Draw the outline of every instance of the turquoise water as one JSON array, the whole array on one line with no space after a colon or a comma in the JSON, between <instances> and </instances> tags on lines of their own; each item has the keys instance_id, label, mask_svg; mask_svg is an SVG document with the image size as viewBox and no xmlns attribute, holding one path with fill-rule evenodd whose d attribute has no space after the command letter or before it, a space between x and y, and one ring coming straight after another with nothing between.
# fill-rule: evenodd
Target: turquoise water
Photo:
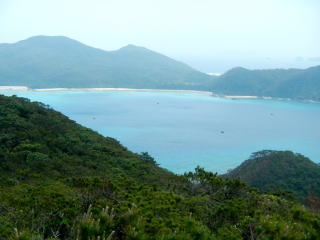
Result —
<instances>
[{"instance_id":1,"label":"turquoise water","mask_svg":"<svg viewBox=\"0 0 320 240\"><path fill-rule=\"evenodd\" d=\"M198 165L212 171L222 173L236 166L249 157L252 152L265 149L288 150L301 153L316 162L320 162L320 104L266 100L236 100L217 98L201 94L191 93L115 91L58 91L54 92L10 91L1 91L6 95L14 94L47 104L81 124L93 129L106 136L114 137L131 150L135 152L148 151L161 166L177 173L193 170Z\"/></svg>"}]
</instances>

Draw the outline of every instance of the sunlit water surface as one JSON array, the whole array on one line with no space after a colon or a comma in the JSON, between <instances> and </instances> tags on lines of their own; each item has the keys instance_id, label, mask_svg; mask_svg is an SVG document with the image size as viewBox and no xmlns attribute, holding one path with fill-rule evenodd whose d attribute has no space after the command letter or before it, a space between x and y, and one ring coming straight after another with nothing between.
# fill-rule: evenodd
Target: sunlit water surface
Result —
<instances>
[{"instance_id":1,"label":"sunlit water surface","mask_svg":"<svg viewBox=\"0 0 320 240\"><path fill-rule=\"evenodd\" d=\"M236 100L217 98L202 94L192 93L159 92L111 91L49 91L45 92L23 91L1 91L0 93L7 95L14 94L47 104L81 124L93 129L106 136L114 137L129 149L135 152L149 152L161 166L177 173L193 170L198 165L212 171L222 173L236 166L249 157L252 152L265 149L288 150L301 153L316 162L320 162L320 104L266 100Z\"/></svg>"}]
</instances>

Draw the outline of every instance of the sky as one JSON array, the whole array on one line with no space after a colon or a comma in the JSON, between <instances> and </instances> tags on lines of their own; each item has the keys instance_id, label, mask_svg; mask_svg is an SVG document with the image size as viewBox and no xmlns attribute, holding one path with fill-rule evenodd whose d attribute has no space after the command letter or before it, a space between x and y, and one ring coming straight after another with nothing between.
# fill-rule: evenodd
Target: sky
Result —
<instances>
[{"instance_id":1,"label":"sky","mask_svg":"<svg viewBox=\"0 0 320 240\"><path fill-rule=\"evenodd\" d=\"M186 63L204 72L221 73L233 67L240 66L251 68L285 68L296 67L303 68L320 64L320 0L150 0L0 0L0 43L11 43L37 35L62 35L75 39L88 45L107 50L114 50L129 44L133 44L145 47Z\"/></svg>"}]
</instances>

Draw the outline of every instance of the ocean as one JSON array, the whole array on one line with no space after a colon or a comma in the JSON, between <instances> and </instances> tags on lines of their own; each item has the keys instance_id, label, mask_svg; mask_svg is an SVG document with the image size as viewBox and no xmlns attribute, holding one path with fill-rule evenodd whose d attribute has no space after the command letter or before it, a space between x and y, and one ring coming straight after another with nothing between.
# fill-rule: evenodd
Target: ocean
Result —
<instances>
[{"instance_id":1,"label":"ocean","mask_svg":"<svg viewBox=\"0 0 320 240\"><path fill-rule=\"evenodd\" d=\"M289 150L305 155L315 162L320 162L320 103L251 99L228 99L209 96L204 94L187 92L96 91L91 90L55 91L13 91L1 90L0 94L19 96L42 102L61 112L77 122L98 132L102 135L115 138L130 150L137 153L146 152L153 156L160 166L179 174L187 171L191 171L198 166L214 172L223 173L237 166L243 161L249 158L251 153L265 149L280 150Z\"/></svg>"}]
</instances>

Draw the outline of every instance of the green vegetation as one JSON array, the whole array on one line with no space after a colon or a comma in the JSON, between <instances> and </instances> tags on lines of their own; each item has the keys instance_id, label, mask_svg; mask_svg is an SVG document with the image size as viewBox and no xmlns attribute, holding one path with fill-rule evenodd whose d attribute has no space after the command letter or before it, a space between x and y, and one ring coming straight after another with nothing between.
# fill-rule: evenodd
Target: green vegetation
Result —
<instances>
[{"instance_id":1,"label":"green vegetation","mask_svg":"<svg viewBox=\"0 0 320 240\"><path fill-rule=\"evenodd\" d=\"M142 47L138 47L133 45L129 45L116 51L105 51L87 46L76 41L65 37L53 37L40 36L27 39L14 44L0 44L0 85L4 85L15 86L15 85L26 86L33 88L52 88L56 87L77 88L104 87L141 88L195 89L201 83L210 79L210 76L195 70L185 64L176 61L165 56Z\"/></svg>"},{"instance_id":2,"label":"green vegetation","mask_svg":"<svg viewBox=\"0 0 320 240\"><path fill-rule=\"evenodd\" d=\"M286 70L282 69L264 70L250 70L243 68L236 68L232 69L221 76L216 80L211 82L210 87L213 92L228 95L245 95L264 96L284 98L320 100L320 66L312 67L304 70L298 69L290 69Z\"/></svg>"},{"instance_id":3,"label":"green vegetation","mask_svg":"<svg viewBox=\"0 0 320 240\"><path fill-rule=\"evenodd\" d=\"M39 239L79 239L83 240L104 239L157 239L161 240L254 239L319 239L320 225L320 215L307 209L303 206L275 195L262 193L238 180L228 180L199 168L182 176L177 176L157 166L153 158L148 153L136 154L129 151L114 139L106 138L91 130L81 126L45 105L22 98L0 96L0 239L20 240Z\"/></svg>"},{"instance_id":4,"label":"green vegetation","mask_svg":"<svg viewBox=\"0 0 320 240\"><path fill-rule=\"evenodd\" d=\"M292 191L294 193L294 197L303 203L307 203L315 196L320 196L320 166L309 159L300 154L296 154L289 151L275 151L267 150L254 153L249 159L236 168L223 176L231 179L238 178L252 186L263 190L276 192L284 194L284 190Z\"/></svg>"},{"instance_id":5,"label":"green vegetation","mask_svg":"<svg viewBox=\"0 0 320 240\"><path fill-rule=\"evenodd\" d=\"M304 70L298 69L249 70L241 67L232 69L219 77L205 74L193 69L187 65L142 47L129 45L116 51L105 51L87 46L74 40L64 37L57 37L37 36L12 44L0 44L0 86L27 86L31 88L91 88L104 87L168 89L187 89L212 91L217 94L234 95L251 95L287 98L320 100L320 66L309 68Z\"/></svg>"}]
</instances>

